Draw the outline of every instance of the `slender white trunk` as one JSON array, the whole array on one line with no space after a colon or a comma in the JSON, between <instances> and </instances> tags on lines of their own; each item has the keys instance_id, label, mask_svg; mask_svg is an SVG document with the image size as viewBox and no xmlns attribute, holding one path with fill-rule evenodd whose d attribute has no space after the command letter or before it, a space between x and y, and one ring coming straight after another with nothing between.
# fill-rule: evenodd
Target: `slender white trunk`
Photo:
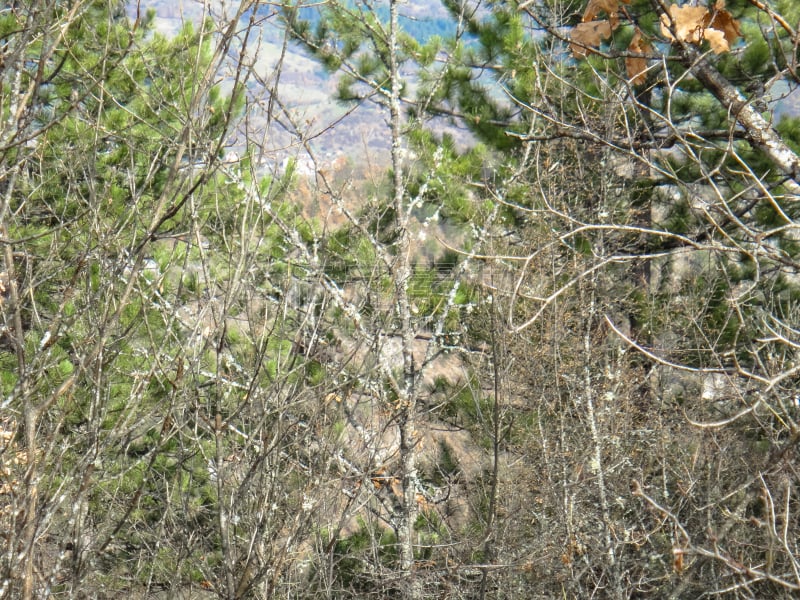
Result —
<instances>
[{"instance_id":1,"label":"slender white trunk","mask_svg":"<svg viewBox=\"0 0 800 600\"><path fill-rule=\"evenodd\" d=\"M608 597L617 598L624 597L621 590L614 543L612 539L612 527L604 461L603 460L603 437L598 427L598 417L595 407L595 396L590 359L593 355L592 326L595 321L596 310L595 291L591 290L590 296L587 325L584 340L585 363L584 368L584 399L592 440L592 450L591 469L595 476L599 495L604 534L604 542L611 585Z\"/></svg>"},{"instance_id":2,"label":"slender white trunk","mask_svg":"<svg viewBox=\"0 0 800 600\"><path fill-rule=\"evenodd\" d=\"M408 294L408 285L411 274L410 242L408 224L409 215L404 202L405 192L403 176L401 105L400 101L401 85L398 56L398 0L390 0L390 71L391 85L390 110L392 141L391 152L393 175L393 201L397 222L397 258L394 268L397 318L401 326L403 362L402 382L399 387L398 412L402 489L402 501L397 520L397 528L400 562L400 574L404 597L415 600L422 597L422 589L414 570L414 525L418 513L416 501L416 446L415 415L416 406L415 383L416 376L413 358L413 341L415 336Z\"/></svg>"}]
</instances>

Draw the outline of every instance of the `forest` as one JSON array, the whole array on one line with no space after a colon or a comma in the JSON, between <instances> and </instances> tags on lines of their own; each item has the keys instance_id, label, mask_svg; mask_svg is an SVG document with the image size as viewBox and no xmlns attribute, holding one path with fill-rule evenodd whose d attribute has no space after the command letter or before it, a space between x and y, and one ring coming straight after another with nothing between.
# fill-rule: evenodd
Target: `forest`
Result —
<instances>
[{"instance_id":1,"label":"forest","mask_svg":"<svg viewBox=\"0 0 800 600\"><path fill-rule=\"evenodd\" d=\"M800 113L800 4L792 0L319 0L184 0L169 7L121 0L0 0L0 599L514 599L521 598L785 599L800 597ZM331 87L288 83L283 69L300 54L330 76ZM321 135L338 129L354 152L333 162L318 151ZM336 102L337 110L309 116L295 107L303 94ZM161 8L183 21L174 32L158 25Z\"/></svg>"}]
</instances>

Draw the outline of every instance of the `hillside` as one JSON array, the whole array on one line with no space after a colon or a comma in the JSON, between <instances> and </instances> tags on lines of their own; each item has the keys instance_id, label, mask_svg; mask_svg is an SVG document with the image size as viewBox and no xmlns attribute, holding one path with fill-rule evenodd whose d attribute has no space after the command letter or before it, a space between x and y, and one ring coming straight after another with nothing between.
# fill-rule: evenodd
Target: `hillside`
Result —
<instances>
[{"instance_id":1,"label":"hillside","mask_svg":"<svg viewBox=\"0 0 800 600\"><path fill-rule=\"evenodd\" d=\"M283 32L274 7L265 6L260 8L255 18L257 24L256 31L260 37L256 63L260 76L268 82L275 72L276 61L282 56L278 93L295 121L308 126L305 134L316 157L323 165L330 164L342 156L355 163L366 164L367 171L384 169L388 163L389 144L382 130L387 114L375 106L366 105L353 109L334 101L338 78L330 75L295 42L291 42L282 54ZM156 29L167 35L174 35L186 19L198 23L203 17L203 4L194 0L146 0L129 4L129 15L136 5L143 11L150 9L156 10ZM449 18L441 5L417 1L404 4L402 24L422 39L436 32L443 33ZM301 154L301 161L305 161L304 152L295 146L293 133L288 133L280 127L268 127L265 121L256 122L256 129L262 128L269 131L267 153L275 155L266 160L280 164L287 155ZM224 3L212 5L213 18L224 19ZM306 9L306 14L313 18L314 9Z\"/></svg>"}]
</instances>

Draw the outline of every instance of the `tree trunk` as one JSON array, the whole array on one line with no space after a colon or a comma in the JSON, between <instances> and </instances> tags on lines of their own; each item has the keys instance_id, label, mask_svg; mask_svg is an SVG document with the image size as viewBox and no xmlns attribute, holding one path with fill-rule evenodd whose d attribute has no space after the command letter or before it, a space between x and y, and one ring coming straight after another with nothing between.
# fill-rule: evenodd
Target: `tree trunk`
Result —
<instances>
[{"instance_id":1,"label":"tree trunk","mask_svg":"<svg viewBox=\"0 0 800 600\"><path fill-rule=\"evenodd\" d=\"M397 259L394 267L395 273L396 309L402 337L403 371L398 400L402 494L401 505L397 519L397 532L399 548L401 585L403 596L410 600L422 599L422 589L414 571L414 525L418 514L416 502L416 483L417 477L415 416L416 404L415 381L416 376L413 355L414 330L408 294L408 286L411 273L411 262L408 223L409 216L404 205L405 189L403 177L401 114L401 86L398 56L398 0L391 0L390 5L390 71L391 85L390 108L392 141L391 152L393 175L393 201L397 222Z\"/></svg>"}]
</instances>

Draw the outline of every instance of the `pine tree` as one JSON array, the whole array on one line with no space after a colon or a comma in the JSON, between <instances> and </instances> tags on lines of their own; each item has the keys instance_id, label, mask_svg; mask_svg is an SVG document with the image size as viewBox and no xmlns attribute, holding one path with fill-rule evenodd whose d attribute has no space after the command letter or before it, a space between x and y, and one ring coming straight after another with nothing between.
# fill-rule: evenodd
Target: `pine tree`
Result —
<instances>
[{"instance_id":1,"label":"pine tree","mask_svg":"<svg viewBox=\"0 0 800 600\"><path fill-rule=\"evenodd\" d=\"M268 325L245 300L258 284L263 293L275 293L281 282L266 290L252 265L277 272L273 259L284 256L285 225L302 231L296 212L280 201L287 182L257 174L249 153L234 163L220 160L236 119L242 110L247 72L240 64L226 64L227 48L241 43L238 14L230 23L188 23L171 39L155 32L153 12L127 18L123 2L86 0L81 2L5 3L0 15L0 38L3 42L0 235L3 239L3 347L0 353L3 443L0 522L4 531L0 596L43 597L51 593L116 595L165 587L174 591L213 580L230 597L264 581L268 570L255 560L252 538L244 542L231 528L231 504L242 511L258 540L279 536L282 526L249 510L275 492L266 469L249 469L249 480L224 463L244 447L263 466L268 449L256 454L251 438L276 415L247 404L264 399L249 391L293 376L286 351L298 329L294 314ZM225 97L214 83L225 65L239 81ZM269 216L257 209L263 203L277 205ZM256 495L249 486L264 483Z\"/></svg>"},{"instance_id":2,"label":"pine tree","mask_svg":"<svg viewBox=\"0 0 800 600\"><path fill-rule=\"evenodd\" d=\"M405 36L397 55L415 81L401 92L408 116L403 134L420 168L407 167L409 193L420 200L421 219L434 215L465 226L456 257L492 256L493 295L517 366L504 379L506 388L519 397L542 394L529 430L517 420L517 444L547 473L551 485L519 508L543 523L538 536L510 530L484 558L509 566L491 573L500 589L558 595L553 578L569 579L569 593L581 598L602 587L614 598L639 593L697 594L748 585L765 595L790 595L796 586L794 551L776 548L763 529L753 538L746 521L765 527L785 522L757 498L781 496L786 522L795 511L791 495L778 475L778 463L791 463L795 424L796 272L797 122L778 116L779 99L795 81L797 7L792 2L664 3L590 0L577 6L540 2L444 3L453 16L451 34L422 43ZM339 97L349 102L388 98L385 39L380 36L378 3L327 4L315 27L292 21L294 30L328 67L344 73ZM438 129L444 120L470 131L469 150ZM573 491L569 473L590 473L592 484ZM519 568L531 554L541 557L541 570ZM558 516L559 535L543 520L546 509ZM645 458L637 448L642 443L657 448L658 457ZM652 522L653 509L667 516L668 527ZM471 331L485 331L488 313ZM662 558L655 562L642 558L647 551ZM711 510L706 520L694 506ZM544 551L541 543L563 551Z\"/></svg>"}]
</instances>

